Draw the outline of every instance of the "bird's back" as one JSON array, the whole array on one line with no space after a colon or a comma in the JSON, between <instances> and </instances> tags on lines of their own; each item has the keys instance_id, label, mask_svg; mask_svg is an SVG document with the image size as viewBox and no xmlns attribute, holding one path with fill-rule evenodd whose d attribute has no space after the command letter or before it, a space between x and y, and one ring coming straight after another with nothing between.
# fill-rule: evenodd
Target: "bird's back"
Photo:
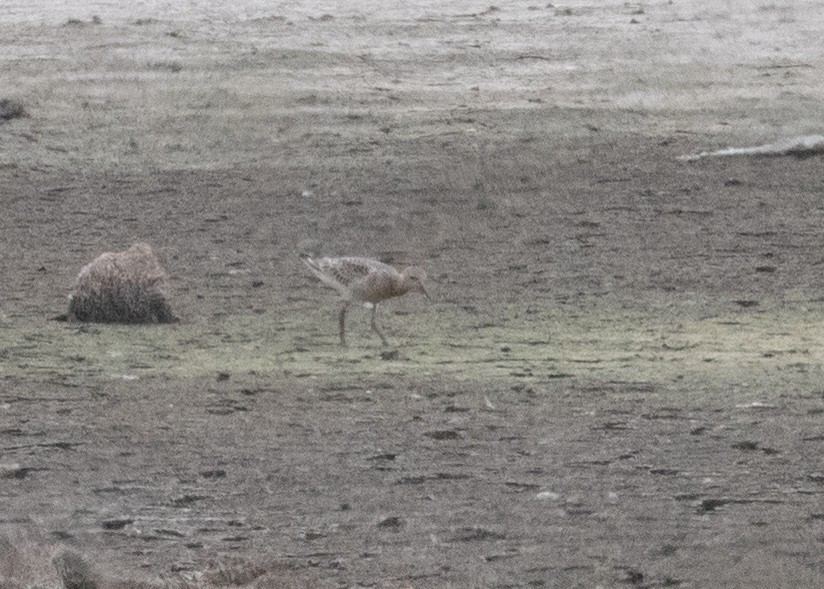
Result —
<instances>
[{"instance_id":1,"label":"bird's back","mask_svg":"<svg viewBox=\"0 0 824 589\"><path fill-rule=\"evenodd\" d=\"M317 258L305 257L304 261L313 273L324 282L337 289L344 298L376 303L398 294L400 275L394 267L373 259L359 257Z\"/></svg>"}]
</instances>

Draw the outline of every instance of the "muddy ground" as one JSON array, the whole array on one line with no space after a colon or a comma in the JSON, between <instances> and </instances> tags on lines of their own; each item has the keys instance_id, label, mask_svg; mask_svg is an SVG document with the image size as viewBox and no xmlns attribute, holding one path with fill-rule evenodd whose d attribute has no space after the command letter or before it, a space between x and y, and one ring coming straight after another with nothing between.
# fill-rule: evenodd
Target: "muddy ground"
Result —
<instances>
[{"instance_id":1,"label":"muddy ground","mask_svg":"<svg viewBox=\"0 0 824 589\"><path fill-rule=\"evenodd\" d=\"M71 550L89 563L98 587L115 587L117 579L163 587L819 587L824 585L824 252L824 161L821 156L677 159L684 154L822 132L824 76L817 3L686 2L513 3L501 6L463 0L449 4L421 1L398 7L309 2L253 3L12 3L0 20L0 93L23 104L29 116L0 122L0 456L0 587L59 587L52 558ZM170 274L171 302L183 321L173 326L127 327L54 323L80 267L103 251L123 249L137 239L151 242ZM368 313L352 311L348 348L337 346L336 294L318 284L293 253L303 239L319 240L327 254L370 255L397 265L416 263L428 270L431 301L411 296L386 304L379 316L391 345L384 349L368 330Z\"/></svg>"}]
</instances>

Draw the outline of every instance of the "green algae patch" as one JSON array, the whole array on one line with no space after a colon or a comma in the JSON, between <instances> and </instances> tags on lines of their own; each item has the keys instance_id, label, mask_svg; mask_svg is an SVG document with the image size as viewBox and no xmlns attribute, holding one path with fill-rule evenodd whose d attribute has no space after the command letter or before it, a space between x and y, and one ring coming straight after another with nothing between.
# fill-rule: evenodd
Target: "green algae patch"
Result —
<instances>
[{"instance_id":1,"label":"green algae patch","mask_svg":"<svg viewBox=\"0 0 824 589\"><path fill-rule=\"evenodd\" d=\"M754 307L679 299L632 300L604 298L570 305L518 306L466 310L445 305L416 305L414 311L384 315L383 320L391 346L385 349L369 332L365 314L353 313L349 347L338 346L333 313L310 308L306 313L230 315L172 325L126 326L32 321L24 317L0 319L0 373L35 380L86 381L90 379L191 378L249 373L268 378L322 379L340 382L447 379L460 381L501 383L506 386L564 386L568 383L616 383L641 390L647 387L756 387L782 393L788 386L811 388L824 381L824 305L814 301L767 303Z\"/></svg>"}]
</instances>

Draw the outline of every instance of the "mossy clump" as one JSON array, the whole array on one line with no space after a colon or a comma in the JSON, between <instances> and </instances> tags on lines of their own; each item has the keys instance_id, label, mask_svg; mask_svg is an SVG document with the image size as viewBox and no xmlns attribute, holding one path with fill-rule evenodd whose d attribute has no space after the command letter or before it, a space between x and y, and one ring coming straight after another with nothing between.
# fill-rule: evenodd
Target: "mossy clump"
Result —
<instances>
[{"instance_id":1,"label":"mossy clump","mask_svg":"<svg viewBox=\"0 0 824 589\"><path fill-rule=\"evenodd\" d=\"M167 302L166 274L149 245L144 243L136 243L124 252L106 252L81 269L74 292L70 295L68 313L58 319L94 322L131 324L150 323L169 323L178 321Z\"/></svg>"}]
</instances>

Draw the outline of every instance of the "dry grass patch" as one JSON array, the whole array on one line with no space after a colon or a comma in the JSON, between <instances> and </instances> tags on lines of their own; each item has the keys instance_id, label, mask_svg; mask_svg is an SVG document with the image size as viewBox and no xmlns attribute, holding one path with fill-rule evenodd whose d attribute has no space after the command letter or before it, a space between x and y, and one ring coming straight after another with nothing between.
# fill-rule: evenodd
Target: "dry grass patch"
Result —
<instances>
[{"instance_id":1,"label":"dry grass patch","mask_svg":"<svg viewBox=\"0 0 824 589\"><path fill-rule=\"evenodd\" d=\"M109 323L135 324L140 323L169 323L177 321L167 301L166 274L149 244L137 243L124 252L106 252L80 270L75 290L70 296L68 313L57 319Z\"/></svg>"},{"instance_id":2,"label":"dry grass patch","mask_svg":"<svg viewBox=\"0 0 824 589\"><path fill-rule=\"evenodd\" d=\"M309 589L311 585L276 563L260 564L238 558L216 560L206 565L203 570L186 574L181 573L165 574L152 578L124 570L113 563L102 564L81 553L27 534L13 533L6 536L0 536L0 586L4 589Z\"/></svg>"}]
</instances>

